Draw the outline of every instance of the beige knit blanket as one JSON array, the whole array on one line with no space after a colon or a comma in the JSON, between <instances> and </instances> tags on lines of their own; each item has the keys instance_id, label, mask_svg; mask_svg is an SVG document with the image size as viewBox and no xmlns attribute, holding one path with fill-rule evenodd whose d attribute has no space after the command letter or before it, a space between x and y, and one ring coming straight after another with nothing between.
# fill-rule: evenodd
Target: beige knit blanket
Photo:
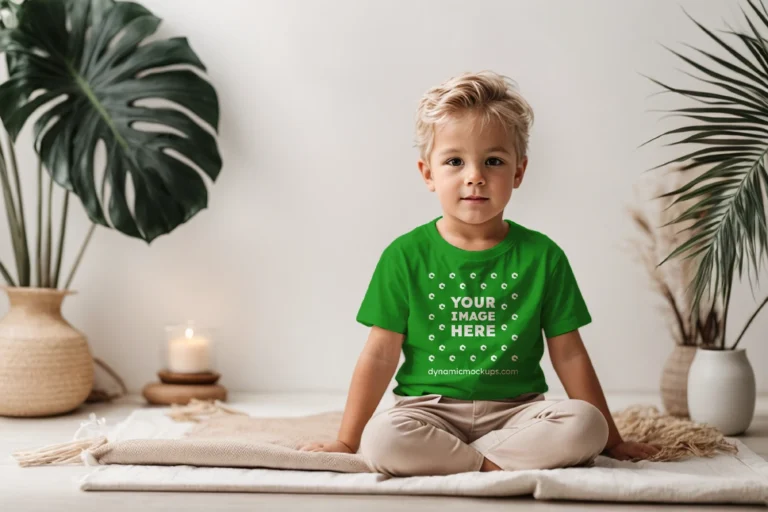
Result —
<instances>
[{"instance_id":1,"label":"beige knit blanket","mask_svg":"<svg viewBox=\"0 0 768 512\"><path fill-rule=\"evenodd\" d=\"M363 457L357 454L299 451L298 447L313 441L330 441L335 439L341 419L342 412L330 412L310 416L287 418L258 418L241 415L224 415L207 419L197 424L182 439L130 440L105 444L89 452L98 464L187 465L228 467L319 470L349 473L371 472Z\"/></svg>"},{"instance_id":2,"label":"beige knit blanket","mask_svg":"<svg viewBox=\"0 0 768 512\"><path fill-rule=\"evenodd\" d=\"M186 406L175 406L167 413L173 420L197 422L182 437L167 439L138 439L108 442L106 437L87 439L14 454L21 466L86 462L91 465L116 464L145 465L185 465L206 467L262 468L331 471L343 473L371 472L365 458L357 454L300 451L300 447L312 441L331 441L335 439L342 419L342 411L335 411L299 417L277 418L251 417L220 402L194 401ZM694 423L688 420L662 414L654 406L635 406L612 414L623 439L652 443L663 448L650 461L671 461L693 456L709 457L721 452L735 453L738 449L713 427Z\"/></svg>"},{"instance_id":3,"label":"beige knit blanket","mask_svg":"<svg viewBox=\"0 0 768 512\"><path fill-rule=\"evenodd\" d=\"M364 458L357 454L298 451L300 446L312 441L333 441L336 437L342 417L341 410L301 417L279 418L265 418L251 417L230 409L220 403L214 405L198 402L185 407L176 407L168 414L178 421L198 421L181 439L159 439L131 440L103 444L87 451L87 460L93 464L180 465L313 470L355 473L371 471ZM653 406L634 406L613 415L623 439L653 443L663 448L651 461L672 461L691 456L712 456L719 452L736 452L736 448L715 428L694 423L688 420L662 414Z\"/></svg>"}]
</instances>

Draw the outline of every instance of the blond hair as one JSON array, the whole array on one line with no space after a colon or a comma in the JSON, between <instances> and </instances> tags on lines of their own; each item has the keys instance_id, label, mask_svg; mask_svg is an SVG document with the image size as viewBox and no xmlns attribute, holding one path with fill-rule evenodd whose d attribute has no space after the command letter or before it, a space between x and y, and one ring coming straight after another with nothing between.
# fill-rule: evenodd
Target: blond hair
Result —
<instances>
[{"instance_id":1,"label":"blond hair","mask_svg":"<svg viewBox=\"0 0 768 512\"><path fill-rule=\"evenodd\" d=\"M479 115L483 126L493 119L497 119L508 133L511 128L514 134L514 144L519 164L526 155L527 157L529 133L534 118L532 108L519 92L514 81L507 77L491 71L483 71L476 73L467 73L451 78L443 83L430 89L424 94L419 103L416 116L416 145L419 149L421 158L427 162L433 147L435 130L438 125L465 112Z\"/></svg>"}]
</instances>

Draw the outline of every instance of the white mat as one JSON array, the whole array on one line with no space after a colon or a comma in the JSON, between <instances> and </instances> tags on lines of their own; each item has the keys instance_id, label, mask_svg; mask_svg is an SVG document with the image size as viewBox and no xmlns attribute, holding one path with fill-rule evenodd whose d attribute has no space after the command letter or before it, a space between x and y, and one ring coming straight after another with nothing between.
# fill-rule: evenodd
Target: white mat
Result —
<instances>
[{"instance_id":1,"label":"white mat","mask_svg":"<svg viewBox=\"0 0 768 512\"><path fill-rule=\"evenodd\" d=\"M187 466L100 466L81 480L80 489L88 491L213 491L283 493L313 493L441 495L494 497L532 495L537 499L636 502L717 503L768 504L768 463L735 438L728 438L739 446L738 455L719 455L713 458L695 458L680 462L655 463L643 461L638 463L624 462L601 456L596 459L594 467L483 473L475 472L447 476L392 478L379 474L366 473L350 474L260 469L206 468ZM163 414L167 409L136 410L110 434L110 440L174 438L181 437L191 424L173 422ZM232 404L237 408L256 416L263 413L250 404ZM320 411L303 411L303 415Z\"/></svg>"}]
</instances>

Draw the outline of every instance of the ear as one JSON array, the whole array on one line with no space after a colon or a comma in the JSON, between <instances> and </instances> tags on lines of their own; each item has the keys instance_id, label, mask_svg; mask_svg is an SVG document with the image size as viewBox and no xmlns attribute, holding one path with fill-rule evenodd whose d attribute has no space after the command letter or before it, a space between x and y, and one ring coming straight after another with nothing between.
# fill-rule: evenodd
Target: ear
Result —
<instances>
[{"instance_id":1,"label":"ear","mask_svg":"<svg viewBox=\"0 0 768 512\"><path fill-rule=\"evenodd\" d=\"M516 172L514 180L514 188L519 188L522 183L527 166L528 162L528 158L527 156L517 165Z\"/></svg>"},{"instance_id":2,"label":"ear","mask_svg":"<svg viewBox=\"0 0 768 512\"><path fill-rule=\"evenodd\" d=\"M431 169L430 168L428 163L421 159L419 159L417 165L420 173L427 187L431 192L435 192L435 187Z\"/></svg>"}]
</instances>

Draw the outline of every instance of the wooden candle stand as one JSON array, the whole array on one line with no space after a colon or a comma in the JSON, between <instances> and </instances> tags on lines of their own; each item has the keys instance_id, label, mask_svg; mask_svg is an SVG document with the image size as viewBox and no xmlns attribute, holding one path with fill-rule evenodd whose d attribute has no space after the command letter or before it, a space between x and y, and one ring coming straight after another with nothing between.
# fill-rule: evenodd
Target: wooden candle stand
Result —
<instances>
[{"instance_id":1,"label":"wooden candle stand","mask_svg":"<svg viewBox=\"0 0 768 512\"><path fill-rule=\"evenodd\" d=\"M145 399L151 404L164 405L178 404L185 405L189 403L191 399L226 401L227 393L226 388L216 383L220 379L220 374L213 372L189 373L178 373L162 370L157 373L160 381L147 384L143 389L142 393Z\"/></svg>"}]
</instances>

